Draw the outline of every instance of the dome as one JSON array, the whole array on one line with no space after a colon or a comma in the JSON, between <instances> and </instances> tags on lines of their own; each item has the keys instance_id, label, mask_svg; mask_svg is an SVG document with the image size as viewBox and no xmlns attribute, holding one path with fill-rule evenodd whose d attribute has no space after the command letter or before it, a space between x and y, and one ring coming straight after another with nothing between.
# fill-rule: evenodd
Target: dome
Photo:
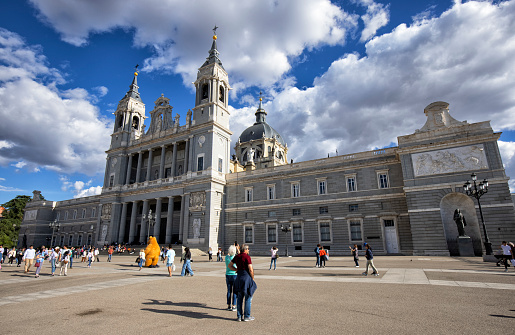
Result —
<instances>
[{"instance_id":1,"label":"dome","mask_svg":"<svg viewBox=\"0 0 515 335\"><path fill-rule=\"evenodd\" d=\"M267 139L275 138L284 148L286 145L286 143L280 134L274 129L266 122L266 113L262 106L261 97L260 100L260 104L258 109L255 114L256 116L256 122L245 130L242 133L239 138L239 142L242 143L248 142L252 140L256 140L264 138L269 138Z\"/></svg>"},{"instance_id":2,"label":"dome","mask_svg":"<svg viewBox=\"0 0 515 335\"><path fill-rule=\"evenodd\" d=\"M255 123L255 124L249 127L243 131L239 138L239 142L248 142L252 140L256 140L264 138L275 138L283 146L287 145L284 140L280 134L268 124L265 122Z\"/></svg>"}]
</instances>

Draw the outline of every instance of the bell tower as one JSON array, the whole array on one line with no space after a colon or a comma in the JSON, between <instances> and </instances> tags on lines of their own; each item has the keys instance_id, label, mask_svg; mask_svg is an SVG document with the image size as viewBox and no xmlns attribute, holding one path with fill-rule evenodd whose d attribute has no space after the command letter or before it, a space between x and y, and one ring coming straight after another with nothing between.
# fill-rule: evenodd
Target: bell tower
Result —
<instances>
[{"instance_id":1,"label":"bell tower","mask_svg":"<svg viewBox=\"0 0 515 335\"><path fill-rule=\"evenodd\" d=\"M197 79L194 83L196 90L195 106L193 110L193 125L214 121L223 127L229 130L229 120L230 114L228 110L228 95L230 88L227 72L225 70L220 59L216 43L217 39L216 30L219 28L215 26L212 32L214 32L212 46L208 57L203 65L199 69L197 75Z\"/></svg>"},{"instance_id":2,"label":"bell tower","mask_svg":"<svg viewBox=\"0 0 515 335\"><path fill-rule=\"evenodd\" d=\"M138 89L137 80L138 72L136 71L131 85L129 90L120 101L114 114L115 116L115 122L111 142L111 149L115 149L121 147L127 147L129 144L131 139L138 139L143 133L143 125L145 117L145 106L141 99Z\"/></svg>"}]
</instances>

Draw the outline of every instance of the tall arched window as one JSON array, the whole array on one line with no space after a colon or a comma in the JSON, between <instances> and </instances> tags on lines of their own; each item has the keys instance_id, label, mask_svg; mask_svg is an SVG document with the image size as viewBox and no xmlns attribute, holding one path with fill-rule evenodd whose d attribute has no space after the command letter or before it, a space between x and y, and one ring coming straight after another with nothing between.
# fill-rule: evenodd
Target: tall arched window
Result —
<instances>
[{"instance_id":1,"label":"tall arched window","mask_svg":"<svg viewBox=\"0 0 515 335\"><path fill-rule=\"evenodd\" d=\"M202 99L207 99L209 95L209 88L208 84L203 84L202 87Z\"/></svg>"},{"instance_id":2,"label":"tall arched window","mask_svg":"<svg viewBox=\"0 0 515 335\"><path fill-rule=\"evenodd\" d=\"M219 99L223 104L225 100L225 88L221 85L219 89Z\"/></svg>"},{"instance_id":3,"label":"tall arched window","mask_svg":"<svg viewBox=\"0 0 515 335\"><path fill-rule=\"evenodd\" d=\"M134 116L132 122L132 127L135 129L139 129L139 118L136 116Z\"/></svg>"}]
</instances>

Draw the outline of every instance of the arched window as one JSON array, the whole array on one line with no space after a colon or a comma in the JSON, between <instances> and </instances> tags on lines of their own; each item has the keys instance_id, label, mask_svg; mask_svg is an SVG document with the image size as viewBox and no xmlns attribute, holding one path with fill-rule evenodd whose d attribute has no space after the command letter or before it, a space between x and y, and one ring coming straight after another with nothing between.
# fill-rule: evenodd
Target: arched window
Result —
<instances>
[{"instance_id":1,"label":"arched window","mask_svg":"<svg viewBox=\"0 0 515 335\"><path fill-rule=\"evenodd\" d=\"M203 84L202 87L202 99L207 99L209 95L209 88L208 84Z\"/></svg>"},{"instance_id":2,"label":"arched window","mask_svg":"<svg viewBox=\"0 0 515 335\"><path fill-rule=\"evenodd\" d=\"M139 129L139 118L136 116L134 116L132 121L132 125L133 129Z\"/></svg>"},{"instance_id":3,"label":"arched window","mask_svg":"<svg viewBox=\"0 0 515 335\"><path fill-rule=\"evenodd\" d=\"M225 100L225 88L221 85L219 89L219 99L223 104Z\"/></svg>"},{"instance_id":4,"label":"arched window","mask_svg":"<svg viewBox=\"0 0 515 335\"><path fill-rule=\"evenodd\" d=\"M123 115L118 115L117 120L117 127L120 128L123 126Z\"/></svg>"}]
</instances>

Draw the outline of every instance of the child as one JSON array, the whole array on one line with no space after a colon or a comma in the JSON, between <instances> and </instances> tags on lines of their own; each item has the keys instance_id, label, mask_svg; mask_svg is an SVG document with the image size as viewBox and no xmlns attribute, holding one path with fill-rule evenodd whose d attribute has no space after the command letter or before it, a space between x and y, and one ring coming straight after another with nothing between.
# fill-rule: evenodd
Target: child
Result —
<instances>
[{"instance_id":1,"label":"child","mask_svg":"<svg viewBox=\"0 0 515 335\"><path fill-rule=\"evenodd\" d=\"M348 246L351 250L351 254L352 253L355 264L355 267L359 267L359 262L358 247L355 243L353 247Z\"/></svg>"}]
</instances>

